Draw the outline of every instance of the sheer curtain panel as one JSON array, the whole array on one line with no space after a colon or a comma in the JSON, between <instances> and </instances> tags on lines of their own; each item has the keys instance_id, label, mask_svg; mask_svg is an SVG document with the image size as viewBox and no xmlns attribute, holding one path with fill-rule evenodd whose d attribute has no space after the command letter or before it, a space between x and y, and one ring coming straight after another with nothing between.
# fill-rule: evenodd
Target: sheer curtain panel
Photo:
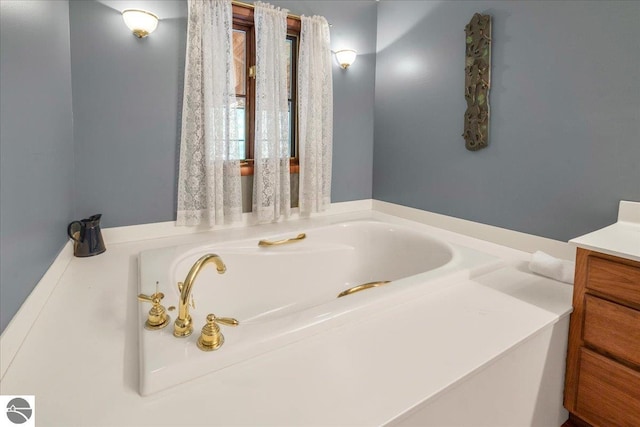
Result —
<instances>
[{"instance_id":1,"label":"sheer curtain panel","mask_svg":"<svg viewBox=\"0 0 640 427\"><path fill-rule=\"evenodd\" d=\"M331 55L329 25L325 18L320 16L308 17L302 16L300 48L298 68L299 139L299 157L300 165L299 198L300 214L304 216L327 209L331 201L332 146L333 142L333 97Z\"/></svg>"},{"instance_id":2,"label":"sheer curtain panel","mask_svg":"<svg viewBox=\"0 0 640 427\"><path fill-rule=\"evenodd\" d=\"M230 0L188 0L188 25L183 104L177 207L177 225L221 224L240 220L242 215L241 178L238 141L237 116L238 112L235 96L235 83L232 41L232 6Z\"/></svg>"},{"instance_id":3,"label":"sheer curtain panel","mask_svg":"<svg viewBox=\"0 0 640 427\"><path fill-rule=\"evenodd\" d=\"M289 165L290 158L287 71L287 63L288 53L286 44L287 28L286 19L288 11L260 2L255 2L254 16L256 41L256 101L254 167L253 200L253 213L256 221L260 223L276 221L282 217L289 218L291 207Z\"/></svg>"}]
</instances>

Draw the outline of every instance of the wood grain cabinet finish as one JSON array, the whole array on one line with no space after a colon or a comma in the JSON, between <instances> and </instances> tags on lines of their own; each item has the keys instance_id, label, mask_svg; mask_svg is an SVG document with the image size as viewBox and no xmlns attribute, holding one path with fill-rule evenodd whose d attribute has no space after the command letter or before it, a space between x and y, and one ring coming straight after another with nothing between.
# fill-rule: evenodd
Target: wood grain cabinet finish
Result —
<instances>
[{"instance_id":1,"label":"wood grain cabinet finish","mask_svg":"<svg viewBox=\"0 0 640 427\"><path fill-rule=\"evenodd\" d=\"M585 300L585 313L583 337L586 344L603 352L640 366L640 311L619 305L600 298L594 297L587 294Z\"/></svg>"},{"instance_id":2,"label":"wood grain cabinet finish","mask_svg":"<svg viewBox=\"0 0 640 427\"><path fill-rule=\"evenodd\" d=\"M587 274L588 278L586 284L589 291L598 292L627 303L640 309L640 268L627 265L600 258L596 256L590 256L588 264L588 270Z\"/></svg>"},{"instance_id":3,"label":"wood grain cabinet finish","mask_svg":"<svg viewBox=\"0 0 640 427\"><path fill-rule=\"evenodd\" d=\"M577 252L572 314L570 324L564 403L573 418L588 425L599 426L619 426L640 427L640 262L611 256L579 248Z\"/></svg>"},{"instance_id":4,"label":"wood grain cabinet finish","mask_svg":"<svg viewBox=\"0 0 640 427\"><path fill-rule=\"evenodd\" d=\"M580 376L577 395L576 412L584 419L596 425L626 426L633 427L637 426L640 419L640 400L637 395L640 391L640 372L619 364L595 352L582 347L580 358Z\"/></svg>"}]
</instances>

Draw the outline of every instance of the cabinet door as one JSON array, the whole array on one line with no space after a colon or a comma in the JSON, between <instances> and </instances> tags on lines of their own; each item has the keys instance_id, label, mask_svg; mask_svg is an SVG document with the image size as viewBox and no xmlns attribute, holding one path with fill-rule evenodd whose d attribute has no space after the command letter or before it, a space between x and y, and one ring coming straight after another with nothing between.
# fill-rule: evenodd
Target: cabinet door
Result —
<instances>
[{"instance_id":1,"label":"cabinet door","mask_svg":"<svg viewBox=\"0 0 640 427\"><path fill-rule=\"evenodd\" d=\"M588 349L582 348L580 356L580 368L576 406L576 415L595 426L603 426L636 427L640 426L640 372L617 363Z\"/></svg>"},{"instance_id":2,"label":"cabinet door","mask_svg":"<svg viewBox=\"0 0 640 427\"><path fill-rule=\"evenodd\" d=\"M640 366L640 311L607 301L587 294L585 298L585 317L583 331L584 342L617 358Z\"/></svg>"},{"instance_id":3,"label":"cabinet door","mask_svg":"<svg viewBox=\"0 0 640 427\"><path fill-rule=\"evenodd\" d=\"M586 285L588 289L614 298L637 308L640 307L640 268L601 258L594 256L590 256L588 264L587 283Z\"/></svg>"}]
</instances>

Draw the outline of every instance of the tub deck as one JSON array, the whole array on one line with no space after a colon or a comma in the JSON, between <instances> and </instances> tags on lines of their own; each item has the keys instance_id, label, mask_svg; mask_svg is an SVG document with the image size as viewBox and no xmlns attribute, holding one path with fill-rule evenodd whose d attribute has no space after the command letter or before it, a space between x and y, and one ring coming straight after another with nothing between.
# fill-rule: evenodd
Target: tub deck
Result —
<instances>
[{"instance_id":1,"label":"tub deck","mask_svg":"<svg viewBox=\"0 0 640 427\"><path fill-rule=\"evenodd\" d=\"M318 228L305 227L287 235L294 236L304 231L308 237L304 240L283 247L259 248L256 239L224 241L216 240L210 243L171 247L141 252L139 259L140 278L139 293L153 294L159 281L158 290L166 295L162 302L166 307L178 305L177 283L183 281L194 262L206 253L217 253L226 264L226 273L220 276L214 268L201 269L192 289L196 307L189 310L195 324L192 336L180 339L174 338L172 324L159 331L150 331L143 328L149 309L149 304L139 304L140 393L145 396L280 348L331 328L364 320L377 313L442 290L459 280L474 277L505 265L499 257L433 237L428 230L380 221L342 221ZM207 315L212 312L220 316L230 316L239 320L240 325L234 329L222 327L226 343L215 352L203 352L196 349L196 342ZM344 298L336 298L342 290L377 279L394 280L391 284ZM270 240L281 240L285 236L266 236Z\"/></svg>"},{"instance_id":2,"label":"tub deck","mask_svg":"<svg viewBox=\"0 0 640 427\"><path fill-rule=\"evenodd\" d=\"M469 425L465 414L487 425L559 425L567 418L561 407L563 348L563 330L571 305L571 287L524 271L526 254L504 248L488 247L503 259L507 266L471 279L460 279L440 292L371 314L361 321L325 330L303 340L148 397L138 395L138 349L137 254L142 251L209 238L203 234L108 245L110 250L98 257L71 260L2 380L2 394L35 394L37 423L48 425L307 425L429 425L425 420L435 420L433 425L442 425L438 416L449 412L449 425ZM451 411L451 401L460 402L459 398L466 399L466 411ZM248 237L249 229L218 233ZM369 211L345 216L368 218L377 215ZM509 396L486 391L492 383ZM289 225L273 225L272 230L286 232Z\"/></svg>"}]
</instances>

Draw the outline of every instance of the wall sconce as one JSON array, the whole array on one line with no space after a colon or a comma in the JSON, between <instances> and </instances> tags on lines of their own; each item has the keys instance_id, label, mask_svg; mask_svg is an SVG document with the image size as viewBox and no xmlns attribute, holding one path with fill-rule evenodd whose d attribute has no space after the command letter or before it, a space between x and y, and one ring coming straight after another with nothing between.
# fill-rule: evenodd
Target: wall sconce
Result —
<instances>
[{"instance_id":1,"label":"wall sconce","mask_svg":"<svg viewBox=\"0 0 640 427\"><path fill-rule=\"evenodd\" d=\"M356 50L348 49L340 50L335 52L336 58L339 64L343 69L347 69L351 65L352 65L356 58L357 54Z\"/></svg>"},{"instance_id":2,"label":"wall sconce","mask_svg":"<svg viewBox=\"0 0 640 427\"><path fill-rule=\"evenodd\" d=\"M138 9L125 9L122 13L123 19L128 28L132 31L135 36L139 38L144 38L154 31L157 27L159 18L153 13Z\"/></svg>"}]
</instances>

